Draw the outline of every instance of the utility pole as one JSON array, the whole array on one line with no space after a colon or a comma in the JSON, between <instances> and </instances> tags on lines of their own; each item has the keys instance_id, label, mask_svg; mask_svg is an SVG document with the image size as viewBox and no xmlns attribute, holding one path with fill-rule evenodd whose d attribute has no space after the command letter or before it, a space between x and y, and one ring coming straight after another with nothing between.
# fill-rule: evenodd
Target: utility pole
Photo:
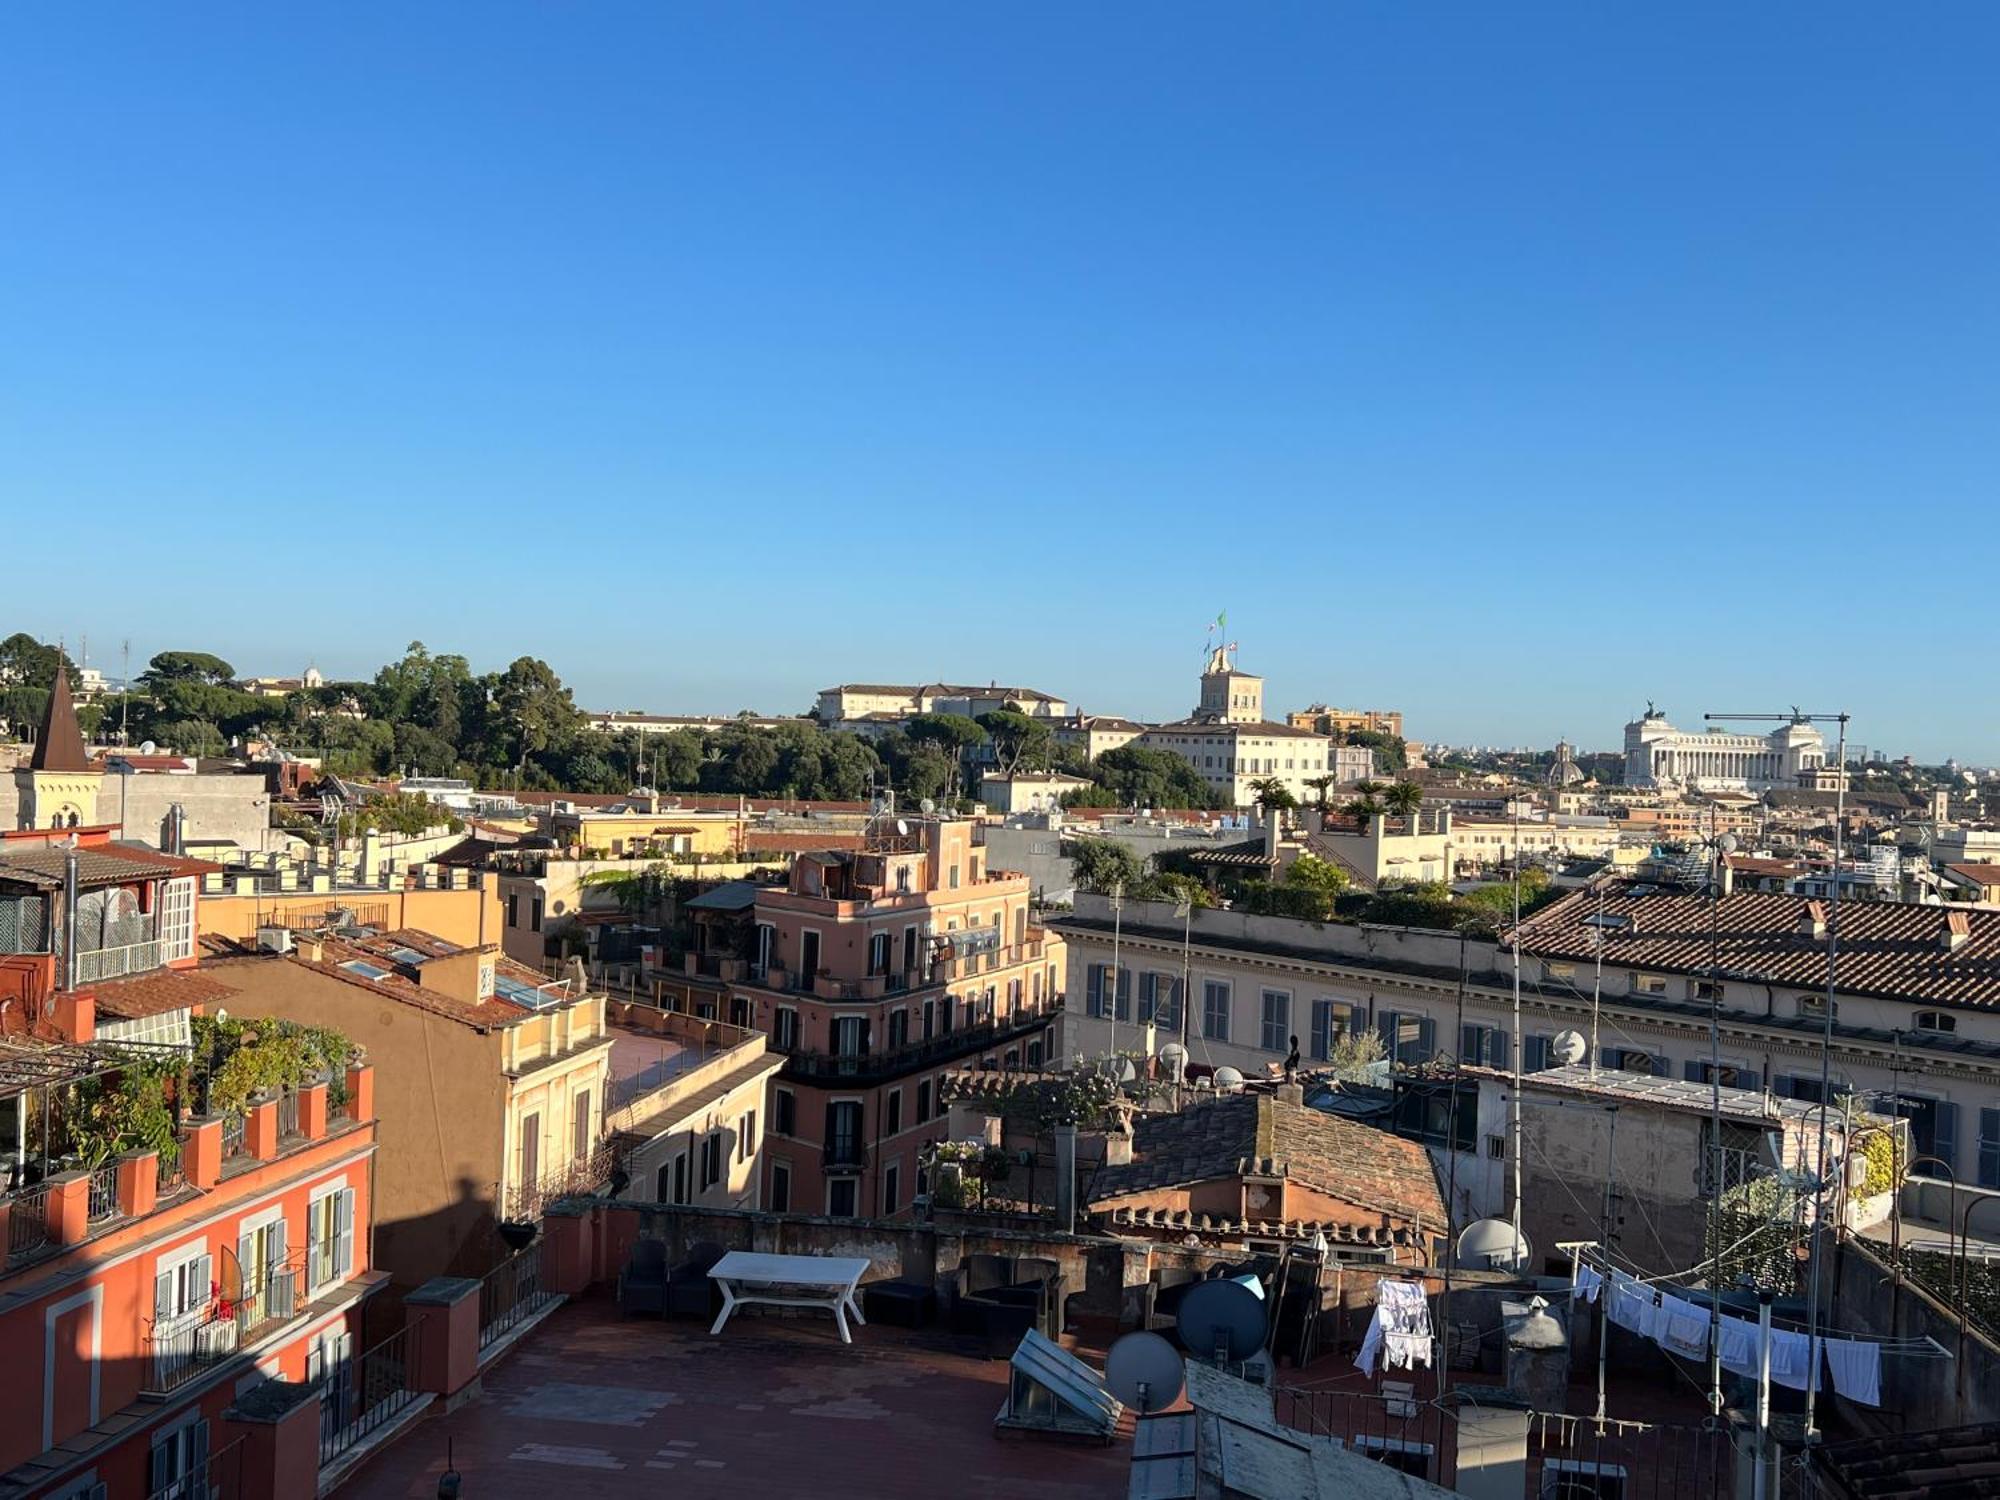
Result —
<instances>
[{"instance_id":1,"label":"utility pole","mask_svg":"<svg viewBox=\"0 0 2000 1500\"><path fill-rule=\"evenodd\" d=\"M1510 1153L1512 1157L1512 1216L1514 1270L1523 1270L1525 1261L1522 1224L1523 1086L1523 1055L1520 934L1521 890L1520 802L1517 796L1512 803L1514 843L1513 851L1512 934L1512 1023L1513 1079Z\"/></svg>"},{"instance_id":2,"label":"utility pole","mask_svg":"<svg viewBox=\"0 0 2000 1500\"><path fill-rule=\"evenodd\" d=\"M1814 1231L1810 1244L1808 1307L1808 1351L1818 1349L1822 1244L1825 1235L1828 1137L1827 1107L1831 1090L1831 1051L1838 980L1840 895L1844 841L1845 794L1848 778L1846 762L1847 731L1851 716L1846 712L1803 713L1794 708L1789 714L1705 714L1707 722L1726 720L1773 722L1796 725L1832 722L1837 725L1835 805L1831 894L1827 936L1826 990L1823 1010L1819 1122L1814 1191ZM1816 1417L1821 1361L1816 1358L1809 1362L1806 1393L1804 1438L1808 1445L1819 1442Z\"/></svg>"}]
</instances>

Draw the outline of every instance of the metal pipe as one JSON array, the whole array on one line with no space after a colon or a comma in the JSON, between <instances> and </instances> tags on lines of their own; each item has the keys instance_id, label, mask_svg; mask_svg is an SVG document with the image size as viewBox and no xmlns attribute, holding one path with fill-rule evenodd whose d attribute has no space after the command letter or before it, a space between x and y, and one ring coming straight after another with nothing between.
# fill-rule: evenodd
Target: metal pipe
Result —
<instances>
[{"instance_id":1,"label":"metal pipe","mask_svg":"<svg viewBox=\"0 0 2000 1500\"><path fill-rule=\"evenodd\" d=\"M1513 1238L1513 1269L1518 1273L1524 1269L1522 1222L1522 1126L1523 1050L1520 946L1521 892L1520 802L1517 797L1512 803L1514 830L1513 866L1512 985L1513 1073L1511 1140L1513 1195L1511 1223Z\"/></svg>"},{"instance_id":2,"label":"metal pipe","mask_svg":"<svg viewBox=\"0 0 2000 1500\"><path fill-rule=\"evenodd\" d=\"M1773 1291L1767 1286L1758 1289L1759 1306L1758 1385L1756 1412L1756 1440L1752 1500L1765 1500L1769 1462L1771 1348Z\"/></svg>"}]
</instances>

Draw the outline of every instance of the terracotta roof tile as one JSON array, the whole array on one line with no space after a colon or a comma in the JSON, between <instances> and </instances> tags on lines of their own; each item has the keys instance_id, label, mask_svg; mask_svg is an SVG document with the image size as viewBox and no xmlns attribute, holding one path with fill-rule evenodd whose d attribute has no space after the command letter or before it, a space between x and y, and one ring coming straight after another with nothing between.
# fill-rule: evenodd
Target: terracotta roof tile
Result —
<instances>
[{"instance_id":1,"label":"terracotta roof tile","mask_svg":"<svg viewBox=\"0 0 2000 1500\"><path fill-rule=\"evenodd\" d=\"M1092 1204L1114 1207L1117 1198L1220 1179L1258 1177L1292 1180L1312 1190L1405 1220L1441 1224L1446 1216L1433 1165L1422 1144L1268 1094L1242 1094L1221 1097L1172 1114L1143 1114L1134 1119L1133 1162L1099 1169L1092 1186Z\"/></svg>"},{"instance_id":2,"label":"terracotta roof tile","mask_svg":"<svg viewBox=\"0 0 2000 1500\"><path fill-rule=\"evenodd\" d=\"M1838 979L1841 990L1912 1001L2000 1007L2000 912L1984 909L1959 910L1969 931L1956 947L1947 946L1948 909L1917 904L1849 901L1841 905ZM1823 922L1827 904L1782 894L1739 891L1723 898L1715 915L1719 966L1725 974L1814 990L1825 984L1827 943L1811 929L1816 917ZM1604 898L1605 917L1629 920L1629 929L1608 928L1604 954L1607 965L1704 975L1709 971L1710 902L1704 893L1639 884L1613 888ZM1544 957L1589 961L1595 957L1597 896L1580 890L1522 923L1522 951Z\"/></svg>"},{"instance_id":3,"label":"terracotta roof tile","mask_svg":"<svg viewBox=\"0 0 2000 1500\"><path fill-rule=\"evenodd\" d=\"M121 1020L138 1019L225 1001L237 990L209 975L187 970L161 970L143 975L99 984L92 987L98 1016Z\"/></svg>"}]
</instances>

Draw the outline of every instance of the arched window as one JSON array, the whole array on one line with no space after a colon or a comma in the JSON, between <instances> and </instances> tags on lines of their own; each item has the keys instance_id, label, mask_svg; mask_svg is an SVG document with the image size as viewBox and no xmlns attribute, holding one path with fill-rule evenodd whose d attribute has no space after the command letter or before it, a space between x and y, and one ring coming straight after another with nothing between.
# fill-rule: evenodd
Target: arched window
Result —
<instances>
[{"instance_id":1,"label":"arched window","mask_svg":"<svg viewBox=\"0 0 2000 1500\"><path fill-rule=\"evenodd\" d=\"M1933 1010L1915 1012L1913 1027L1919 1031L1943 1034L1955 1033L1956 1027L1956 1016L1944 1012Z\"/></svg>"}]
</instances>

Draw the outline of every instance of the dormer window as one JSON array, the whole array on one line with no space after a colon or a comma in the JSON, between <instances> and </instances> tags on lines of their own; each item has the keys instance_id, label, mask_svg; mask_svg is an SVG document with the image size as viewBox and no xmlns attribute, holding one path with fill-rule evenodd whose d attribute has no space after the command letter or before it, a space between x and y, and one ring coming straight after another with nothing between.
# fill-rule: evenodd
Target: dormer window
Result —
<instances>
[{"instance_id":1,"label":"dormer window","mask_svg":"<svg viewBox=\"0 0 2000 1500\"><path fill-rule=\"evenodd\" d=\"M1803 993L1798 996L1796 1004L1797 1014L1802 1017L1825 1018L1827 1001L1825 996L1815 993ZM1834 1007L1834 1014L1837 1019L1838 1009L1837 1002Z\"/></svg>"},{"instance_id":2,"label":"dormer window","mask_svg":"<svg viewBox=\"0 0 2000 1500\"><path fill-rule=\"evenodd\" d=\"M1956 1030L1956 1017L1946 1012L1935 1010L1916 1011L1913 1020L1913 1026L1916 1031L1938 1034L1953 1034Z\"/></svg>"}]
</instances>

